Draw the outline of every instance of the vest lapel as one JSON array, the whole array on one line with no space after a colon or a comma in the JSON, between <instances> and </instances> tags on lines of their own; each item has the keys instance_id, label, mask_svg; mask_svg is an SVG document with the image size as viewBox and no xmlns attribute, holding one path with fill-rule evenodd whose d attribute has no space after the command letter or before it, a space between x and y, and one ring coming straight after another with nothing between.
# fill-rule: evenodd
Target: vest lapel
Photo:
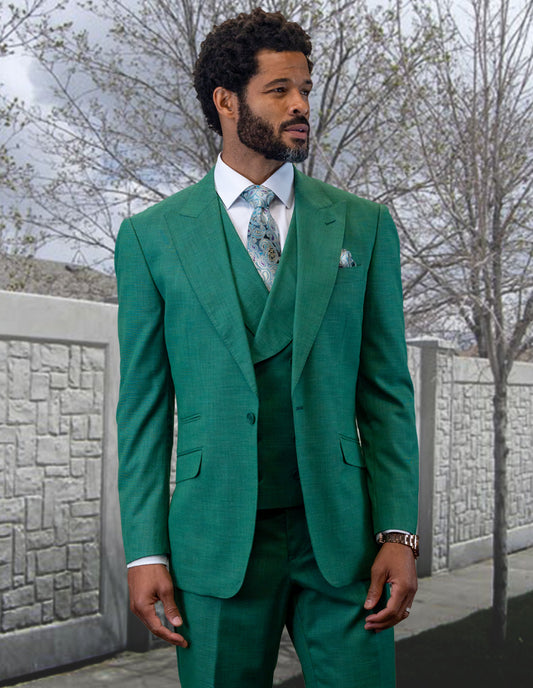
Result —
<instances>
[{"instance_id":1,"label":"vest lapel","mask_svg":"<svg viewBox=\"0 0 533 688\"><path fill-rule=\"evenodd\" d=\"M183 205L179 205L174 212L167 211L165 215L168 230L188 280L216 330L231 353L252 390L257 394L256 381L249 347L240 306L230 265L224 234L218 200L214 186L213 168L199 183L188 189L188 196Z\"/></svg>"},{"instance_id":2,"label":"vest lapel","mask_svg":"<svg viewBox=\"0 0 533 688\"><path fill-rule=\"evenodd\" d=\"M296 387L322 321L335 283L344 236L346 208L344 202L333 202L324 192L320 183L295 170L295 208L297 235L297 270L298 274L295 309L292 378L292 392Z\"/></svg>"}]
</instances>

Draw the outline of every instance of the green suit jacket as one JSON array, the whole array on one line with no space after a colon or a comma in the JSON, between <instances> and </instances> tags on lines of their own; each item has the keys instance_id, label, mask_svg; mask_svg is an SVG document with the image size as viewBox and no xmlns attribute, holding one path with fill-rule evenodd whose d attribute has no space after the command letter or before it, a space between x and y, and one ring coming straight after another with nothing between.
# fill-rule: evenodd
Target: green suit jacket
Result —
<instances>
[{"instance_id":1,"label":"green suit jacket","mask_svg":"<svg viewBox=\"0 0 533 688\"><path fill-rule=\"evenodd\" d=\"M121 353L121 384L117 412L119 455L119 486L124 544L128 561L147 555L170 553L175 582L182 590L226 598L236 593L242 582L252 545L258 490L257 463L257 430L258 398L252 358L229 260L212 171L201 181L122 223L117 240L115 258L119 301L118 322ZM307 520L316 560L324 577L336 587L367 577L376 551L374 533L390 527L415 532L417 515L418 462L412 386L407 366L397 232L386 208L295 172L295 215L297 235L297 285L293 328L292 397L296 449ZM178 411L178 442L175 492L169 507L169 483L175 397ZM342 248L351 251L356 267L338 268Z\"/></svg>"}]
</instances>

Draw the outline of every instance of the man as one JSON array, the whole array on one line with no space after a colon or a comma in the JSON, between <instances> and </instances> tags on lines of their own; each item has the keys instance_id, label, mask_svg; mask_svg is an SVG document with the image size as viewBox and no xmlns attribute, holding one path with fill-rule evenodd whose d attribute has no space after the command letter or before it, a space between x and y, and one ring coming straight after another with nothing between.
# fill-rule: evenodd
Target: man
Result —
<instances>
[{"instance_id":1,"label":"man","mask_svg":"<svg viewBox=\"0 0 533 688\"><path fill-rule=\"evenodd\" d=\"M155 634L177 646L182 688L254 688L271 686L282 628L288 626L309 688L391 687L394 683L393 625L407 616L415 593L417 450L411 383L407 368L397 234L387 209L304 176L290 163L304 161L309 147L310 39L298 25L258 9L220 24L205 39L195 70L195 87L209 125L223 136L222 152L214 168L202 181L123 223L116 248L121 356L121 386L118 410L121 509L132 608ZM178 411L178 438L175 491L169 508L169 482L175 397ZM174 632L162 626L153 608L160 599Z\"/></svg>"}]
</instances>

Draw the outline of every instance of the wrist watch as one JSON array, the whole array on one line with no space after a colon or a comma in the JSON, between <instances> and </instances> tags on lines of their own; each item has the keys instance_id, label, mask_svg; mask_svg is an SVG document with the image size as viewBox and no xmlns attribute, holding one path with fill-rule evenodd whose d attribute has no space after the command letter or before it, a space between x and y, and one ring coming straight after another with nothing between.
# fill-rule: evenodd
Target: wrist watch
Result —
<instances>
[{"instance_id":1,"label":"wrist watch","mask_svg":"<svg viewBox=\"0 0 533 688\"><path fill-rule=\"evenodd\" d=\"M419 556L419 535L411 533L396 532L380 532L377 536L376 540L378 544L383 544L387 542L402 544L410 547L413 552L415 559Z\"/></svg>"}]
</instances>

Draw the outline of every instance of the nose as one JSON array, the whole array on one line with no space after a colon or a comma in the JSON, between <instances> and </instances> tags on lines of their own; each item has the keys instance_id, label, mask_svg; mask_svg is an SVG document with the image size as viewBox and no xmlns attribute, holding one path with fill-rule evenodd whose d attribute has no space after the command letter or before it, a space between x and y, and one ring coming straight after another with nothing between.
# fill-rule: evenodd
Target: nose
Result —
<instances>
[{"instance_id":1,"label":"nose","mask_svg":"<svg viewBox=\"0 0 533 688\"><path fill-rule=\"evenodd\" d=\"M309 104L307 98L298 91L296 91L291 101L289 108L289 112L291 116L300 115L308 116L309 112Z\"/></svg>"}]
</instances>

